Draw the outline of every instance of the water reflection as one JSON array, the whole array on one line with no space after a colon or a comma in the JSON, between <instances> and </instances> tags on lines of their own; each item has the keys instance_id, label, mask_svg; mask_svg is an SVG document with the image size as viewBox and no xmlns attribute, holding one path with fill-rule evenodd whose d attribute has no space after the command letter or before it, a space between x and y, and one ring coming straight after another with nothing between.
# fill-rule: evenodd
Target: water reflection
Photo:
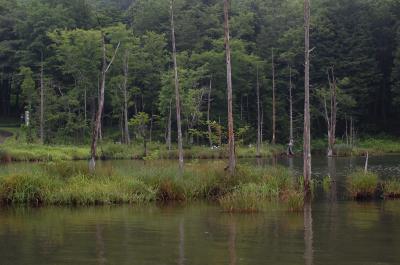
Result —
<instances>
[{"instance_id":1,"label":"water reflection","mask_svg":"<svg viewBox=\"0 0 400 265\"><path fill-rule=\"evenodd\" d=\"M311 200L307 199L304 205L304 240L305 246L304 255L305 265L313 265L313 226L312 211Z\"/></svg>"},{"instance_id":2,"label":"water reflection","mask_svg":"<svg viewBox=\"0 0 400 265\"><path fill-rule=\"evenodd\" d=\"M183 217L180 221L179 226L179 254L178 265L184 265L185 263L185 236L184 219Z\"/></svg>"},{"instance_id":3,"label":"water reflection","mask_svg":"<svg viewBox=\"0 0 400 265\"><path fill-rule=\"evenodd\" d=\"M250 264L254 265L319 264L329 265L344 264L352 265L367 264L400 264L400 205L400 201L392 201L377 203L336 202L337 207L333 209L332 201L325 200L320 202L306 203L301 213L290 213L282 209L272 208L261 214L223 214L218 207L211 205L193 205L183 208L133 207L53 208L32 209L28 208L0 208L0 265L59 265L82 264L88 265L111 264L191 264L195 265L212 264Z\"/></svg>"},{"instance_id":4,"label":"water reflection","mask_svg":"<svg viewBox=\"0 0 400 265\"><path fill-rule=\"evenodd\" d=\"M97 263L98 265L102 265L106 264L105 251L105 247L103 237L103 228L101 225L97 224L96 225L96 248Z\"/></svg>"},{"instance_id":5,"label":"water reflection","mask_svg":"<svg viewBox=\"0 0 400 265\"><path fill-rule=\"evenodd\" d=\"M235 221L232 216L230 217L228 228L229 226L229 259L230 257L229 264L232 265L236 265L237 261L236 250L236 225Z\"/></svg>"}]
</instances>

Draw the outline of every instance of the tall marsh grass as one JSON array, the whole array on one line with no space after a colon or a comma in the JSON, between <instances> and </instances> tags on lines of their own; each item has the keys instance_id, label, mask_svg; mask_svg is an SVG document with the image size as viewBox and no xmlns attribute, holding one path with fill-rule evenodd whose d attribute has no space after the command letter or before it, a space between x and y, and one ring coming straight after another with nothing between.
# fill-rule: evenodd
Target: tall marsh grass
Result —
<instances>
[{"instance_id":1,"label":"tall marsh grass","mask_svg":"<svg viewBox=\"0 0 400 265\"><path fill-rule=\"evenodd\" d=\"M376 173L370 172L366 172L360 169L352 173L347 177L346 182L346 187L348 191L350 196L355 199L367 199L375 197L377 193L378 183L378 177Z\"/></svg>"},{"instance_id":2,"label":"tall marsh grass","mask_svg":"<svg viewBox=\"0 0 400 265\"><path fill-rule=\"evenodd\" d=\"M234 176L229 176L225 170L223 162L214 162L205 164L199 163L187 164L183 173L180 172L176 165L167 165L161 166L156 162L150 163L137 169L129 174L119 174L112 167L90 174L85 167L65 162L51 162L43 165L33 172L27 173L21 173L0 177L0 201L7 204L17 204L21 203L39 205L86 205L136 203L202 200L218 201L224 209L231 211L255 211L262 210L264 203L272 200L290 202L297 191L293 183L291 174L283 168L253 168L246 166L239 166Z\"/></svg>"}]
</instances>

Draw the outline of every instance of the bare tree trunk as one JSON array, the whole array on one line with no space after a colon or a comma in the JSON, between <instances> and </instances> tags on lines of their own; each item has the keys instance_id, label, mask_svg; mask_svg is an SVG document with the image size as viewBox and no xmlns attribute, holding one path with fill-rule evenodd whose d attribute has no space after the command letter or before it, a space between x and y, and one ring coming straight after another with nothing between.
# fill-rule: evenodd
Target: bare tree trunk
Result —
<instances>
[{"instance_id":1,"label":"bare tree trunk","mask_svg":"<svg viewBox=\"0 0 400 265\"><path fill-rule=\"evenodd\" d=\"M172 98L170 99L169 108L169 113L168 124L167 141L168 150L170 151L171 149L171 135L172 119Z\"/></svg>"},{"instance_id":2,"label":"bare tree trunk","mask_svg":"<svg viewBox=\"0 0 400 265\"><path fill-rule=\"evenodd\" d=\"M271 143L274 144L276 143L276 107L275 90L275 74L274 55L274 51L272 47L272 139Z\"/></svg>"},{"instance_id":3,"label":"bare tree trunk","mask_svg":"<svg viewBox=\"0 0 400 265\"><path fill-rule=\"evenodd\" d=\"M87 125L87 89L85 84L84 91L84 116L85 128Z\"/></svg>"},{"instance_id":4,"label":"bare tree trunk","mask_svg":"<svg viewBox=\"0 0 400 265\"><path fill-rule=\"evenodd\" d=\"M211 101L212 83L212 78L210 78L210 83L209 87L208 100L207 117L208 130L209 144L211 148L213 145L212 138L212 134L210 120L210 115Z\"/></svg>"},{"instance_id":5,"label":"bare tree trunk","mask_svg":"<svg viewBox=\"0 0 400 265\"><path fill-rule=\"evenodd\" d=\"M290 111L289 115L290 121L290 137L288 146L287 155L290 156L294 155L293 146L294 148L293 129L293 109L292 90L292 69L290 65L289 68L289 99Z\"/></svg>"},{"instance_id":6,"label":"bare tree trunk","mask_svg":"<svg viewBox=\"0 0 400 265\"><path fill-rule=\"evenodd\" d=\"M337 87L336 80L334 73L333 67L329 70L328 68L328 77L330 96L330 114L328 115L327 107L326 104L326 100L325 103L325 114L328 127L328 156L333 156L336 137L336 122L337 110L336 91Z\"/></svg>"},{"instance_id":7,"label":"bare tree trunk","mask_svg":"<svg viewBox=\"0 0 400 265\"><path fill-rule=\"evenodd\" d=\"M240 109L240 119L242 122L243 118L243 96L241 96Z\"/></svg>"},{"instance_id":8,"label":"bare tree trunk","mask_svg":"<svg viewBox=\"0 0 400 265\"><path fill-rule=\"evenodd\" d=\"M305 193L307 196L310 192L311 166L311 148L310 117L310 95L309 90L310 76L310 44L309 40L310 28L310 0L304 0L304 9L305 47L305 93L304 116L304 135L303 160L303 167L304 185Z\"/></svg>"},{"instance_id":9,"label":"bare tree trunk","mask_svg":"<svg viewBox=\"0 0 400 265\"><path fill-rule=\"evenodd\" d=\"M153 114L153 109L151 112L150 124L149 137L149 142L151 145L152 141L152 137L153 125L153 119L154 115Z\"/></svg>"},{"instance_id":10,"label":"bare tree trunk","mask_svg":"<svg viewBox=\"0 0 400 265\"><path fill-rule=\"evenodd\" d=\"M368 171L368 165L369 155L367 151L366 157L364 169L365 175Z\"/></svg>"},{"instance_id":11,"label":"bare tree trunk","mask_svg":"<svg viewBox=\"0 0 400 265\"><path fill-rule=\"evenodd\" d=\"M96 115L95 122L92 135L91 152L91 159L89 163L89 169L92 173L95 170L97 145L99 133L101 129L101 123L102 115L104 104L104 95L105 89L106 75L114 59L120 45L119 43L109 64L107 66L106 54L106 50L105 37L103 32L101 33L102 45L102 57L103 55L102 63L101 82L100 91L99 104L98 109Z\"/></svg>"},{"instance_id":12,"label":"bare tree trunk","mask_svg":"<svg viewBox=\"0 0 400 265\"><path fill-rule=\"evenodd\" d=\"M260 103L261 113L261 126L260 137L261 147L263 147L263 136L264 120L264 111L263 104Z\"/></svg>"},{"instance_id":13,"label":"bare tree trunk","mask_svg":"<svg viewBox=\"0 0 400 265\"><path fill-rule=\"evenodd\" d=\"M293 107L292 90L292 69L290 65L289 73L290 77L289 84L289 95L290 113L290 140L294 141L293 140Z\"/></svg>"},{"instance_id":14,"label":"bare tree trunk","mask_svg":"<svg viewBox=\"0 0 400 265\"><path fill-rule=\"evenodd\" d=\"M173 57L174 65L175 87L176 106L177 124L178 141L179 163L179 167L182 172L183 170L184 165L183 150L182 136L181 121L180 96L179 91L179 87L178 70L176 54L175 32L174 23L174 0L171 0L171 7L170 5L171 13L171 21L172 41Z\"/></svg>"},{"instance_id":15,"label":"bare tree trunk","mask_svg":"<svg viewBox=\"0 0 400 265\"><path fill-rule=\"evenodd\" d=\"M40 80L40 141L43 145L44 141L44 83L43 74L44 70L43 59L43 51L41 54L41 61Z\"/></svg>"},{"instance_id":16,"label":"bare tree trunk","mask_svg":"<svg viewBox=\"0 0 400 265\"><path fill-rule=\"evenodd\" d=\"M128 123L128 100L127 85L128 79L129 63L128 50L125 51L124 60L124 65L123 69L124 75L123 85L124 105L124 143L129 145L130 143L130 139Z\"/></svg>"},{"instance_id":17,"label":"bare tree trunk","mask_svg":"<svg viewBox=\"0 0 400 265\"><path fill-rule=\"evenodd\" d=\"M232 87L231 64L230 40L229 25L229 16L228 12L229 6L228 0L224 0L224 25L225 47L226 54L227 76L227 90L228 112L228 148L229 160L228 169L231 175L233 175L235 171L236 163L235 150L234 127L233 121L232 92Z\"/></svg>"},{"instance_id":18,"label":"bare tree trunk","mask_svg":"<svg viewBox=\"0 0 400 265\"><path fill-rule=\"evenodd\" d=\"M348 124L347 117L345 114L345 133L346 143L347 147L349 145L348 132Z\"/></svg>"},{"instance_id":19,"label":"bare tree trunk","mask_svg":"<svg viewBox=\"0 0 400 265\"><path fill-rule=\"evenodd\" d=\"M259 77L259 73L258 66L257 64L256 74L257 82L256 80L256 85L257 103L257 144L256 149L257 147L257 157L261 156L260 155L261 136L261 127L260 102L260 96Z\"/></svg>"}]
</instances>

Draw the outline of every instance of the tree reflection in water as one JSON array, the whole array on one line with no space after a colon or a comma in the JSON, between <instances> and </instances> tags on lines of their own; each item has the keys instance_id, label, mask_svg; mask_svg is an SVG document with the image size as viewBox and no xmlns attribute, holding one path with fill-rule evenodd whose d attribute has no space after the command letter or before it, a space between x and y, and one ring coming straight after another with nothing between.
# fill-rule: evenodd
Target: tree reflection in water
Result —
<instances>
[{"instance_id":1,"label":"tree reflection in water","mask_svg":"<svg viewBox=\"0 0 400 265\"><path fill-rule=\"evenodd\" d=\"M183 217L180 221L179 226L179 254L178 265L184 265L185 263L185 245L184 247L185 241L185 232L184 223L184 219Z\"/></svg>"},{"instance_id":2,"label":"tree reflection in water","mask_svg":"<svg viewBox=\"0 0 400 265\"><path fill-rule=\"evenodd\" d=\"M102 233L103 229L101 225L97 224L96 225L96 251L97 261L98 265L102 265L106 264L106 259L104 255L105 246L104 245L104 241Z\"/></svg>"},{"instance_id":3,"label":"tree reflection in water","mask_svg":"<svg viewBox=\"0 0 400 265\"><path fill-rule=\"evenodd\" d=\"M311 200L310 198L306 198L304 206L304 233L305 251L304 253L305 265L312 265L313 263L313 238L312 217L312 213Z\"/></svg>"}]
</instances>

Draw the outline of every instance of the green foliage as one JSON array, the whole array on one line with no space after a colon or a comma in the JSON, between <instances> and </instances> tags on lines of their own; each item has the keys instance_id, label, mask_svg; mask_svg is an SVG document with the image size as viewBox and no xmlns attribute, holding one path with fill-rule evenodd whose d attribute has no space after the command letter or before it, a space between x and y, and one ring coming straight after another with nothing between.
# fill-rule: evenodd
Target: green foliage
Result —
<instances>
[{"instance_id":1,"label":"green foliage","mask_svg":"<svg viewBox=\"0 0 400 265\"><path fill-rule=\"evenodd\" d=\"M394 199L396 198L400 198L400 180L396 179L392 179L390 180L384 181L382 185L383 195L386 198Z\"/></svg>"},{"instance_id":2,"label":"green foliage","mask_svg":"<svg viewBox=\"0 0 400 265\"><path fill-rule=\"evenodd\" d=\"M221 205L225 208L232 203L237 210L259 210L261 205L272 200L289 202L294 206L293 195L296 191L291 181L292 177L288 171L282 168L260 168L255 169L245 166L241 166L233 177L226 173L221 162L202 164L193 163L186 166L183 176L176 166L160 166L157 161L150 166L142 166L127 175L118 173L111 167L103 167L92 174L81 166L63 162L46 164L29 173L21 173L0 177L0 201L9 204L32 203L38 205L42 204L53 205L94 205L101 204L142 203L154 201L168 202L173 201L208 200L220 199Z\"/></svg>"},{"instance_id":3,"label":"green foliage","mask_svg":"<svg viewBox=\"0 0 400 265\"><path fill-rule=\"evenodd\" d=\"M355 199L361 199L372 198L375 194L377 189L378 183L378 177L376 173L370 172L366 172L363 170L358 170L347 176L346 183L346 188L348 191L350 196Z\"/></svg>"},{"instance_id":4,"label":"green foliage","mask_svg":"<svg viewBox=\"0 0 400 265\"><path fill-rule=\"evenodd\" d=\"M26 1L0 0L0 65L1 73L0 92L2 100L1 117L19 117L23 110L23 103L31 105L32 119L32 139L38 132L38 105L36 88L43 57L45 94L45 143L80 144L88 143L94 115L97 109L99 75L102 69L101 33L105 35L106 63L110 62L117 44L121 44L105 80L104 137L121 142L122 131L118 127L123 117L124 96L122 86L127 88L128 117L144 112L158 117L157 122L152 123L152 140L163 141L171 104L174 113L174 89L170 45L170 2L166 0L136 0L129 5L127 1L58 1L32 0ZM357 134L395 133L398 127L399 69L399 4L397 0L388 0L378 4L374 1L358 0L351 1L341 0L336 1L317 0L313 3L311 43L315 46L311 65L312 79L315 89L313 103L320 96L326 95L327 80L326 69L333 66L338 82L338 117L337 134L339 139L345 132L345 117L353 117ZM263 139L271 138L271 48L275 51L277 126L277 141L282 144L288 140L288 94L289 64L292 70L295 138L300 138L302 125L303 98L303 29L302 2L290 0L240 0L230 3L231 31L233 94L233 109L236 131L239 140L246 144L254 144L257 125L256 82L256 68L259 67L259 79L263 112ZM221 1L180 0L175 3L176 35L181 96L183 132L188 143L193 144L193 138L198 139L198 144L208 144L205 96L211 80L212 86L210 121L218 121L219 128L213 128L213 142L221 146L226 143L225 130L221 127L226 125L226 74ZM312 136L323 137L326 133L320 104L312 104ZM176 126L172 126L172 135L176 134ZM346 156L349 150L343 150Z\"/></svg>"}]
</instances>

